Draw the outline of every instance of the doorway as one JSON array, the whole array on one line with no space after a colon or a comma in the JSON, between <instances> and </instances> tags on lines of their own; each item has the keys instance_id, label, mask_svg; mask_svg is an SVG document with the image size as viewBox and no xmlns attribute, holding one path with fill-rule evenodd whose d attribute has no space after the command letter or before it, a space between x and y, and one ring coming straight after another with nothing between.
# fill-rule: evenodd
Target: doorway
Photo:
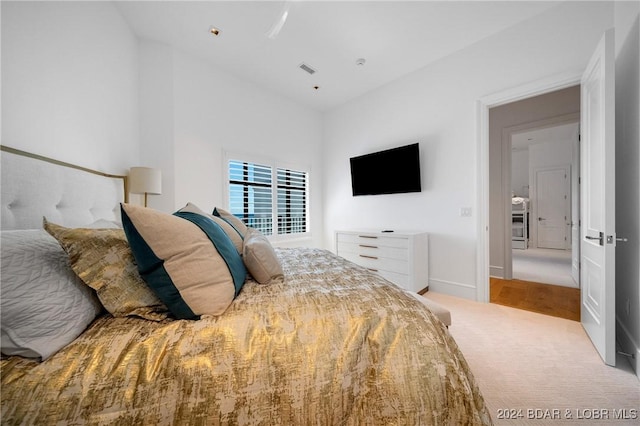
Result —
<instances>
[{"instance_id":1,"label":"doorway","mask_svg":"<svg viewBox=\"0 0 640 426\"><path fill-rule=\"evenodd\" d=\"M512 225L511 276L504 274L506 278L575 288L579 288L579 249L578 238L579 204L578 178L579 162L579 124L576 117L572 115L563 118L568 122L559 124L554 120L552 126L544 122L532 124L533 128L511 134L511 166Z\"/></svg>"},{"instance_id":2,"label":"doorway","mask_svg":"<svg viewBox=\"0 0 640 426\"><path fill-rule=\"evenodd\" d=\"M490 235L490 273L492 284L489 289L488 301L496 301L493 292L500 291L514 297L514 307L522 308L527 305L517 295L537 303L544 299L543 303L552 307L556 303L566 304L562 297L552 297L553 292L536 284L565 286L574 291L575 307L571 307L571 311L579 311L580 303L578 284L571 278L572 247L571 226L575 214L577 224L578 211L577 190L573 191L573 181L577 181L578 161L578 128L580 117L580 86L569 87L489 108L489 142L490 204L489 209ZM497 280L505 280L499 290L494 285Z\"/></svg>"},{"instance_id":3,"label":"doorway","mask_svg":"<svg viewBox=\"0 0 640 426\"><path fill-rule=\"evenodd\" d=\"M582 75L557 76L486 97L478 100L478 168L479 172L478 191L478 233L477 276L476 297L478 301L489 302L489 278L495 258L489 248L496 241L492 233L501 231L500 226L495 228L490 224L499 216L490 214L495 196L490 192L495 157L492 164L491 124L490 110L518 99L524 99L579 83L581 103L581 114L580 169L584 180L580 186L580 276L583 289L581 293L581 324L605 363L614 366L616 362L615 333L615 278L616 242L618 238L615 231L615 101L614 86L615 82L614 29L609 29L604 33ZM498 191L498 196L503 196L502 191ZM510 173L499 170L500 174Z\"/></svg>"}]
</instances>

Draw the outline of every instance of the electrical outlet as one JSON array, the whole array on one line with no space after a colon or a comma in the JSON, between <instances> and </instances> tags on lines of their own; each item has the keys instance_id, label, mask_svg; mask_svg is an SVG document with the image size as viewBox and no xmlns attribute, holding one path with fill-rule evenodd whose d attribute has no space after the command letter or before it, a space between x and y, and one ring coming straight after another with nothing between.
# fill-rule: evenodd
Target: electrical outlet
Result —
<instances>
[{"instance_id":1,"label":"electrical outlet","mask_svg":"<svg viewBox=\"0 0 640 426\"><path fill-rule=\"evenodd\" d=\"M470 207L464 207L460 208L460 216L463 217L471 217L472 215L472 208Z\"/></svg>"}]
</instances>

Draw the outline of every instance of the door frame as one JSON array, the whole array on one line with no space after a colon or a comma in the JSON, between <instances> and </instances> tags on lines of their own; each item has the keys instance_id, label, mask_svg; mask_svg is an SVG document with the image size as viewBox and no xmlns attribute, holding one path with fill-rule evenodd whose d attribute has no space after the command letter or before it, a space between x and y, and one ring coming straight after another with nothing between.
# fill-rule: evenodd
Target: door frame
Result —
<instances>
[{"instance_id":1,"label":"door frame","mask_svg":"<svg viewBox=\"0 0 640 426\"><path fill-rule=\"evenodd\" d=\"M477 201L477 234L478 240L476 266L477 275L476 286L476 300L485 303L489 302L489 198L489 109L498 106L574 86L579 85L581 80L582 71L570 72L539 80L517 87L489 95L478 99L476 103L477 123ZM510 224L505 221L505 241L508 235L510 244L511 239ZM511 250L505 250L505 260L508 255L509 262L505 264L505 269L511 262ZM509 156L508 172L504 174L510 176L511 161ZM510 198L510 180L508 186L508 195ZM512 139L509 137L509 146Z\"/></svg>"}]
</instances>

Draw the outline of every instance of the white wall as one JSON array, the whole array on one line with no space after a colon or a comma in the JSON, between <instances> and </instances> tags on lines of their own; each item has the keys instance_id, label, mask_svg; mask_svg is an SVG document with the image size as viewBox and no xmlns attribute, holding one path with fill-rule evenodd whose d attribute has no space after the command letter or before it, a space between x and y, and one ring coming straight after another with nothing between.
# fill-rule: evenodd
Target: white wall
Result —
<instances>
[{"instance_id":1,"label":"white wall","mask_svg":"<svg viewBox=\"0 0 640 426\"><path fill-rule=\"evenodd\" d=\"M175 151L174 140L174 117L173 50L165 44L140 39L139 43L140 89L139 93L140 101L140 142L141 162L136 165L159 168L162 173L162 194L148 196L148 207L167 212L175 211L175 163L171 153Z\"/></svg>"},{"instance_id":2,"label":"white wall","mask_svg":"<svg viewBox=\"0 0 640 426\"><path fill-rule=\"evenodd\" d=\"M529 169L559 166L567 164L571 165L573 162L572 141L568 140L558 140L535 144L534 144L529 147Z\"/></svg>"},{"instance_id":3,"label":"white wall","mask_svg":"<svg viewBox=\"0 0 640 426\"><path fill-rule=\"evenodd\" d=\"M574 168L573 147L573 142L569 140L554 140L547 142L539 143L530 145L526 150L521 150L512 152L512 190L516 196L525 197L529 197L529 188L533 183L533 177L530 172L536 168L559 166L567 164Z\"/></svg>"},{"instance_id":4,"label":"white wall","mask_svg":"<svg viewBox=\"0 0 640 426\"><path fill-rule=\"evenodd\" d=\"M514 196L529 198L529 148L526 149L516 150L512 151L511 190Z\"/></svg>"},{"instance_id":5,"label":"white wall","mask_svg":"<svg viewBox=\"0 0 640 426\"><path fill-rule=\"evenodd\" d=\"M385 228L415 228L430 232L430 284L432 289L471 298L476 296L476 254L478 238L475 218L460 217L460 207L472 206L474 214L479 210L476 202L477 148L476 101L482 97L549 76L583 69L604 30L613 24L613 5L608 3L575 3L569 2L487 39L333 110L326 114L325 135L325 217L324 242L327 247L333 247L333 230L362 227ZM417 194L364 197L351 197L348 157L410 142L421 142L424 192Z\"/></svg>"},{"instance_id":6,"label":"white wall","mask_svg":"<svg viewBox=\"0 0 640 426\"><path fill-rule=\"evenodd\" d=\"M290 165L307 167L311 170L310 187L310 219L312 239L305 241L294 241L292 245L322 245L322 154L322 114L266 91L250 83L240 80L204 61L193 57L188 54L157 43L142 41L141 46L141 57L146 59L141 70L141 80L146 81L143 103L150 108L142 125L143 145L146 151L153 152L153 164L165 170L173 178L164 180L167 192L150 200L150 206L166 211L172 211L191 201L205 210L226 206L224 152L245 153L254 157L278 160Z\"/></svg>"},{"instance_id":7,"label":"white wall","mask_svg":"<svg viewBox=\"0 0 640 426\"><path fill-rule=\"evenodd\" d=\"M640 35L639 25L640 2L623 2L615 4L616 42L616 231L618 236L627 238L628 242L617 243L616 254L616 296L617 340L624 352L636 355L630 360L637 374L640 378L640 286L640 125Z\"/></svg>"},{"instance_id":8,"label":"white wall","mask_svg":"<svg viewBox=\"0 0 640 426\"><path fill-rule=\"evenodd\" d=\"M296 164L304 164L311 169L311 228L313 239L290 243L321 246L322 242L322 118L320 114L227 74L208 64L161 43L137 39L111 2L2 2L2 144L107 172L127 174L129 167L138 165L160 167L163 173L163 195L149 195L149 206L168 212L191 201L206 209L224 205L222 159L223 150L245 152Z\"/></svg>"},{"instance_id":9,"label":"white wall","mask_svg":"<svg viewBox=\"0 0 640 426\"><path fill-rule=\"evenodd\" d=\"M138 160L138 71L137 40L113 4L104 2L2 2L2 144L102 171L114 173L125 173L130 165Z\"/></svg>"}]
</instances>

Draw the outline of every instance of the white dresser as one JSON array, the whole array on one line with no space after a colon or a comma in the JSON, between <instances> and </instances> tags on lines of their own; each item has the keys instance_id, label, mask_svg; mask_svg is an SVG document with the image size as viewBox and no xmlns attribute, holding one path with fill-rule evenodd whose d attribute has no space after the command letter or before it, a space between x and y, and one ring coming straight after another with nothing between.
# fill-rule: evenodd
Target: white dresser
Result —
<instances>
[{"instance_id":1,"label":"white dresser","mask_svg":"<svg viewBox=\"0 0 640 426\"><path fill-rule=\"evenodd\" d=\"M428 234L421 232L388 232L351 230L353 231L335 231L336 254L378 273L385 278L408 290L416 292L422 292L428 290Z\"/></svg>"}]
</instances>

